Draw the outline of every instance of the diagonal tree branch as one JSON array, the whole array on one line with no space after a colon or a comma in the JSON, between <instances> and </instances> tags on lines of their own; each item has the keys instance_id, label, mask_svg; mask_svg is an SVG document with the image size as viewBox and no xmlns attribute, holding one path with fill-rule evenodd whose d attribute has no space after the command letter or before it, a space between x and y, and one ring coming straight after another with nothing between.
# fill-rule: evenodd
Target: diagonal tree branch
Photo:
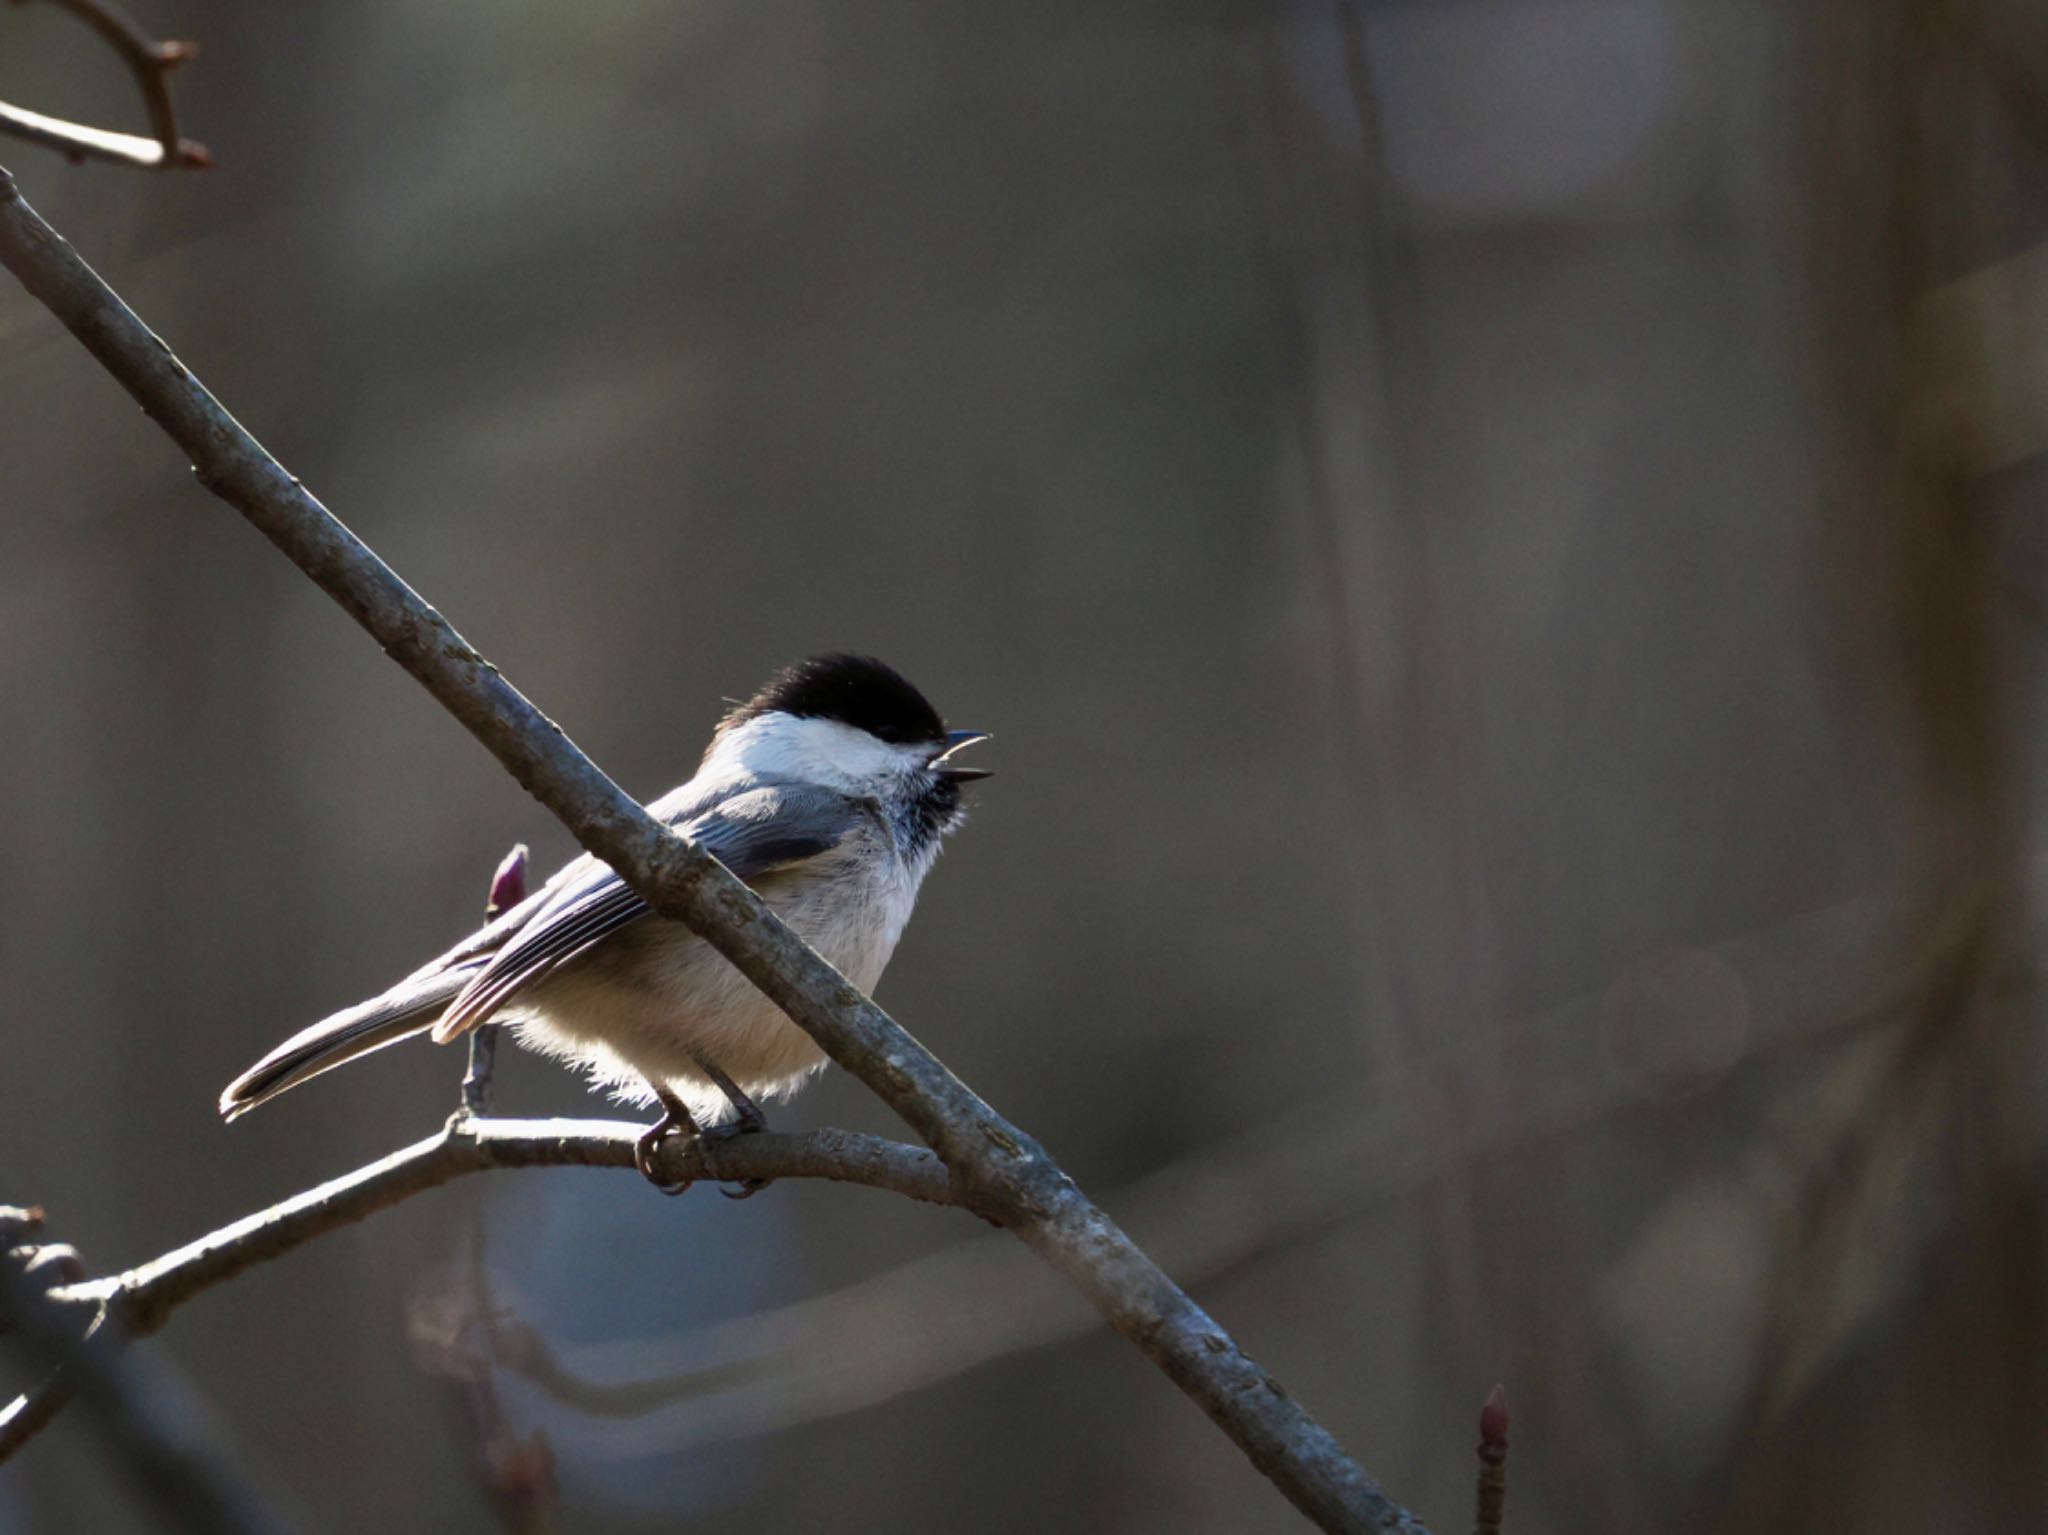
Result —
<instances>
[{"instance_id":1,"label":"diagonal tree branch","mask_svg":"<svg viewBox=\"0 0 2048 1535\"><path fill-rule=\"evenodd\" d=\"M93 158L150 169L209 168L214 160L203 144L182 137L168 82L170 74L197 54L197 45L188 41L157 41L108 0L47 0L82 20L121 58L135 78L151 122L153 137L143 137L52 117L0 102L0 132L60 151L75 161ZM29 0L8 0L9 5L25 5Z\"/></svg>"},{"instance_id":2,"label":"diagonal tree branch","mask_svg":"<svg viewBox=\"0 0 2048 1535\"><path fill-rule=\"evenodd\" d=\"M944 1160L959 1199L1007 1227L1062 1273L1206 1413L1304 1514L1331 1531L1421 1531L1419 1521L1385 1496L1375 1480L1082 1192L1038 1144L979 1098L913 1037L775 918L757 896L706 853L651 817L253 439L77 254L22 200L12 178L0 172L0 261L62 322L190 457L201 483L239 511L350 614L594 854L608 863L658 914L688 924L771 998L835 1060L886 1101Z\"/></svg>"}]
</instances>

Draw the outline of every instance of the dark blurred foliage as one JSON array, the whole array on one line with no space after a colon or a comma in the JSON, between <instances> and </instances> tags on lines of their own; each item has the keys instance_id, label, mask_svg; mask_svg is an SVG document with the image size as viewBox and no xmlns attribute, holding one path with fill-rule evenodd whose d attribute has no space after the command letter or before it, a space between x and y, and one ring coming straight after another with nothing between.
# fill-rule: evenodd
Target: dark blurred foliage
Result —
<instances>
[{"instance_id":1,"label":"dark blurred foliage","mask_svg":"<svg viewBox=\"0 0 2048 1535\"><path fill-rule=\"evenodd\" d=\"M2032 766L2044 617L2039 519L2048 35L2019 0L1416 0L1278 5L836 3L507 5L137 0L147 25L204 45L177 85L218 171L153 178L5 147L25 191L260 437L624 783L650 797L687 774L720 705L796 654L852 646L890 657L960 722L996 731L976 820L942 861L881 998L1118 1212L1193 1213L1166 1244L1227 1327L1439 1530L1466 1518L1476 1408L1498 1378L1515 1406L1509 1529L2036 1530L2045 1519ZM421 1045L382 1055L222 1130L217 1089L280 1034L389 980L468 926L494 860L519 837L551 868L571 845L421 693L191 477L75 344L14 292L0 293L0 975L0 1198L40 1202L97 1264L128 1264L429 1132L454 1105L460 1059ZM850 1189L781 1187L743 1206L571 1171L499 1176L425 1197L215 1292L152 1346L322 1527L483 1532L545 1515L571 1530L1233 1530L1292 1527L1274 1495L1124 1343L1068 1322L1028 1265L901 1307L899 1266L975 1238L969 1222ZM474 1217L510 1325L621 1383L695 1367L781 1306L854 1286L834 1393L800 1383L721 1432L714 1413L603 1417L509 1372L488 1397L537 1499L480 1491L473 1339L407 1337L458 1286ZM126 78L66 17L33 5L0 14L0 97L98 122L137 121ZM152 1529L66 1422L0 1475L0 1532ZM558 1071L507 1052L499 1102L517 1113L598 1110ZM858 1086L832 1076L784 1118L891 1128ZM862 1392L858 1349L939 1358L919 1385ZM1316 1147L1273 1184L1226 1174L1300 1140ZM976 1306L1005 1341L978 1351L945 1340Z\"/></svg>"}]
</instances>

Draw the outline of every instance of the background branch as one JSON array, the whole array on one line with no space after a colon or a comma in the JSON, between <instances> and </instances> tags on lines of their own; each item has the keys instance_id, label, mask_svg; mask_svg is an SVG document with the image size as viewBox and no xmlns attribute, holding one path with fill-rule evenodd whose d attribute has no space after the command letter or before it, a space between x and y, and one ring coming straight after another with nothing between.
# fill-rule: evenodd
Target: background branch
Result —
<instances>
[{"instance_id":1,"label":"background branch","mask_svg":"<svg viewBox=\"0 0 2048 1535\"><path fill-rule=\"evenodd\" d=\"M16 1404L31 1427L15 1438L16 1411L0 1416L0 1435L16 1446L70 1401L77 1400L97 1433L114 1453L110 1459L131 1478L155 1525L206 1535L276 1535L289 1527L213 1431L207 1416L171 1378L119 1353L123 1340L118 1322L98 1303L82 1309L63 1303L39 1281L34 1263L0 1260L0 1335L7 1336L14 1352L48 1375L40 1389ZM0 1207L0 1246L40 1225L40 1212Z\"/></svg>"},{"instance_id":2,"label":"background branch","mask_svg":"<svg viewBox=\"0 0 2048 1535\"><path fill-rule=\"evenodd\" d=\"M839 1063L875 1091L937 1151L970 1200L1063 1272L1104 1316L1182 1388L1299 1509L1328 1530L1420 1530L1354 1459L1098 1208L1031 1138L984 1103L913 1037L775 918L756 895L704 852L651 817L253 439L77 254L29 207L8 176L0 181L0 261L62 322L191 458L201 483L232 505L338 602L596 856L607 862L659 915L686 923L754 982Z\"/></svg>"},{"instance_id":3,"label":"background branch","mask_svg":"<svg viewBox=\"0 0 2048 1535\"><path fill-rule=\"evenodd\" d=\"M1479 1442L1477 1452L1480 1464L1476 1492L1475 1535L1501 1535L1506 1493L1505 1463L1508 1450L1509 1415L1503 1386L1496 1384L1486 1399L1479 1418Z\"/></svg>"},{"instance_id":4,"label":"background branch","mask_svg":"<svg viewBox=\"0 0 2048 1535\"><path fill-rule=\"evenodd\" d=\"M1491 1026L1476 1043L1518 1082L1518 1093L1476 1114L1468 1059L1446 1052L1312 1100L1178 1159L1117 1192L1114 1202L1145 1247L1189 1283L1208 1281L1284 1244L1325 1232L1499 1157L1525 1158L1626 1116L1668 1114L1668 1091L1730 1080L1792 1050L1858 1040L1901 1021L1926 964L1895 941L1902 896L1853 899L1702 951L1750 1006L1740 1040L1714 1037L1727 1020L1660 1012L1655 1021L1668 1065L1649 1078L1616 1069L1629 1027L1610 987L1532 1015ZM669 1451L825 1420L931 1387L999 1358L1084 1337L1098 1321L1003 1239L983 1233L835 1291L674 1335L554 1348L530 1328L504 1328L499 1359L558 1400L596 1417L660 1416L635 1442ZM1774 1166L1791 1153L1772 1147Z\"/></svg>"},{"instance_id":5,"label":"background branch","mask_svg":"<svg viewBox=\"0 0 2048 1535\"><path fill-rule=\"evenodd\" d=\"M107 0L46 0L80 19L107 43L133 74L150 118L154 137L143 137L48 116L0 102L0 132L62 152L75 161L93 158L149 169L209 168L214 158L203 144L182 137L168 82L170 74L197 54L197 45L189 41L158 41ZM29 0L7 0L11 5L25 5Z\"/></svg>"}]
</instances>

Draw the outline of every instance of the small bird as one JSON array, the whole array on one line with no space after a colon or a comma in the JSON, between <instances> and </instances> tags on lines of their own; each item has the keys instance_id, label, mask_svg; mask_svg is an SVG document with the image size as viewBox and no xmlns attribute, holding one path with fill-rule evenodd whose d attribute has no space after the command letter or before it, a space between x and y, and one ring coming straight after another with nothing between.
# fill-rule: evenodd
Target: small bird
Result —
<instances>
[{"instance_id":1,"label":"small bird","mask_svg":"<svg viewBox=\"0 0 2048 1535\"><path fill-rule=\"evenodd\" d=\"M329 1069L417 1034L445 1044L488 1022L509 1022L519 1043L569 1063L624 1100L661 1102L665 1113L640 1140L635 1161L653 1182L653 1154L668 1135L743 1134L765 1124L757 1099L788 1096L828 1062L817 1043L685 925L657 917L608 866L587 854L569 863L534 894L381 994L315 1024L283 1042L229 1085L218 1105L228 1121ZM721 719L694 777L647 807L651 813L714 855L857 987L872 991L898 942L943 839L963 822L962 784L991 775L954 759L986 732L950 730L919 690L879 659L835 652L790 665Z\"/></svg>"}]
</instances>

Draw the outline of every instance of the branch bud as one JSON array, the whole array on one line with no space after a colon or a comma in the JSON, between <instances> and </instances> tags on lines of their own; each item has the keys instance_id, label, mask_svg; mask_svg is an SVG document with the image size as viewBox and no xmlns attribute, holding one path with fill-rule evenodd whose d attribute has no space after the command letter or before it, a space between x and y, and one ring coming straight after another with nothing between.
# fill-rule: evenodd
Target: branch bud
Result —
<instances>
[{"instance_id":1,"label":"branch bud","mask_svg":"<svg viewBox=\"0 0 2048 1535\"><path fill-rule=\"evenodd\" d=\"M525 899L527 892L527 867L529 851L525 844L517 844L502 860L492 879L486 910L487 918L495 918Z\"/></svg>"}]
</instances>

